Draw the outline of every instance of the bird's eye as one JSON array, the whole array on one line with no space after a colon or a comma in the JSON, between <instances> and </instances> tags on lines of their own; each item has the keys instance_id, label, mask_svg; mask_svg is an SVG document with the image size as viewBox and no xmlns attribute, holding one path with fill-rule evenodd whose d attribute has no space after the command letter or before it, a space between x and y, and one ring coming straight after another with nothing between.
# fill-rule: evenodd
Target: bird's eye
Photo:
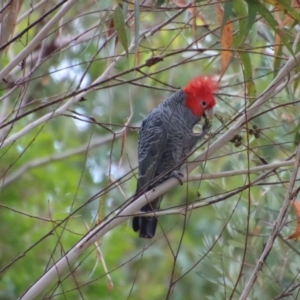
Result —
<instances>
[{"instance_id":1,"label":"bird's eye","mask_svg":"<svg viewBox=\"0 0 300 300\"><path fill-rule=\"evenodd\" d=\"M208 104L204 101L201 103L203 107L206 107L207 105Z\"/></svg>"}]
</instances>

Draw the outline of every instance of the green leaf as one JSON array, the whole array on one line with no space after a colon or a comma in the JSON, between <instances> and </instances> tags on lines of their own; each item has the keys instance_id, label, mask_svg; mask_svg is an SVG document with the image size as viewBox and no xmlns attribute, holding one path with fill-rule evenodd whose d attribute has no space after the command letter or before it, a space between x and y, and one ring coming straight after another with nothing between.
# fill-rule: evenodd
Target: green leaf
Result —
<instances>
[{"instance_id":1,"label":"green leaf","mask_svg":"<svg viewBox=\"0 0 300 300\"><path fill-rule=\"evenodd\" d=\"M261 3L257 0L246 0L250 8L257 11L264 19L270 26L274 31L274 32L278 31L277 24L277 23L273 16L267 8ZM282 36L282 40L284 44L292 55L294 55L294 53L292 47L290 43L284 34Z\"/></svg>"},{"instance_id":2,"label":"green leaf","mask_svg":"<svg viewBox=\"0 0 300 300\"><path fill-rule=\"evenodd\" d=\"M234 0L233 4L234 6L234 10L239 19L239 33L236 35L234 35L233 46L233 48L239 48L242 44L243 46L244 42L248 35L253 25L254 23L255 25L255 20L257 12L255 8L256 7L250 6L248 4L248 13L247 11L245 3L238 0Z\"/></svg>"},{"instance_id":3,"label":"green leaf","mask_svg":"<svg viewBox=\"0 0 300 300\"><path fill-rule=\"evenodd\" d=\"M248 17L247 28L248 32L249 32L255 22L256 17L257 13L257 11L255 7L249 5L249 2L248 4Z\"/></svg>"},{"instance_id":4,"label":"green leaf","mask_svg":"<svg viewBox=\"0 0 300 300\"><path fill-rule=\"evenodd\" d=\"M117 36L125 51L128 56L128 40L126 31L125 22L122 10L118 5L115 10L113 16L114 24Z\"/></svg>"},{"instance_id":5,"label":"green leaf","mask_svg":"<svg viewBox=\"0 0 300 300\"><path fill-rule=\"evenodd\" d=\"M294 94L296 93L298 87L299 85L300 79L299 77L295 79L293 86ZM300 51L300 43L297 43L295 53L299 53ZM300 65L298 65L295 69L295 74L299 74L300 72Z\"/></svg>"},{"instance_id":6,"label":"green leaf","mask_svg":"<svg viewBox=\"0 0 300 300\"><path fill-rule=\"evenodd\" d=\"M299 123L294 130L295 131L294 144L296 147L297 147L300 142L300 123Z\"/></svg>"},{"instance_id":7,"label":"green leaf","mask_svg":"<svg viewBox=\"0 0 300 300\"><path fill-rule=\"evenodd\" d=\"M256 88L255 84L253 80L252 67L250 56L248 53L244 52L240 52L239 55L241 60L243 64L243 71L245 83L247 87L248 92L248 96L252 98L249 103L253 103L255 101L256 95Z\"/></svg>"},{"instance_id":8,"label":"green leaf","mask_svg":"<svg viewBox=\"0 0 300 300\"><path fill-rule=\"evenodd\" d=\"M282 60L281 56L283 51L282 52L283 48L283 44L281 44L278 49L278 53L277 51L276 55L274 59L273 70L274 70L273 77L274 78L276 77L279 71L282 61Z\"/></svg>"},{"instance_id":9,"label":"green leaf","mask_svg":"<svg viewBox=\"0 0 300 300\"><path fill-rule=\"evenodd\" d=\"M272 28L274 31L277 24L273 16L267 8L261 3L257 0L247 0L248 5L249 9L256 11L261 14L261 15Z\"/></svg>"},{"instance_id":10,"label":"green leaf","mask_svg":"<svg viewBox=\"0 0 300 300\"><path fill-rule=\"evenodd\" d=\"M282 33L281 38L283 42L283 43L287 48L292 55L294 56L294 52L292 46L293 42L291 41L289 33L288 34L287 30L283 29L282 31L281 29Z\"/></svg>"},{"instance_id":11,"label":"green leaf","mask_svg":"<svg viewBox=\"0 0 300 300\"><path fill-rule=\"evenodd\" d=\"M165 0L157 0L157 3L156 1L155 7L159 7L165 3Z\"/></svg>"},{"instance_id":12,"label":"green leaf","mask_svg":"<svg viewBox=\"0 0 300 300\"><path fill-rule=\"evenodd\" d=\"M288 2L285 0L277 0L275 1L281 5L281 8L278 8L283 11L283 13L290 15L299 25L300 22L300 17L299 13L294 10L290 3L286 3ZM275 8L277 8L279 7L274 5ZM283 8L285 9L282 9Z\"/></svg>"},{"instance_id":13,"label":"green leaf","mask_svg":"<svg viewBox=\"0 0 300 300\"><path fill-rule=\"evenodd\" d=\"M221 25L221 31L222 33L223 29L227 22L232 12L233 5L233 1L226 1L224 5L224 10L223 19Z\"/></svg>"},{"instance_id":14,"label":"green leaf","mask_svg":"<svg viewBox=\"0 0 300 300\"><path fill-rule=\"evenodd\" d=\"M234 0L233 4L234 6L234 10L236 14L239 19L239 33L236 35L234 35L233 44L233 48L243 48L244 42L248 35L250 30L255 22L256 15L257 11L256 11L255 7L248 5L248 13L247 11L245 3L238 0ZM255 84L253 80L252 68L251 59L249 54L245 52L239 52L240 59L243 65L243 71L245 83L247 87L249 97L253 97L253 100L256 96L256 88Z\"/></svg>"}]
</instances>

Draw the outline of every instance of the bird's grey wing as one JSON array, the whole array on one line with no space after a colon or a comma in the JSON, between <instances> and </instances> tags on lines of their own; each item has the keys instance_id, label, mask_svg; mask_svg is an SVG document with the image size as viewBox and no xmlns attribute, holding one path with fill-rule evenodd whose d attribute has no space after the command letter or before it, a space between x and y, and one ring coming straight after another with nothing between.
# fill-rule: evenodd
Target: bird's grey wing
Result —
<instances>
[{"instance_id":1,"label":"bird's grey wing","mask_svg":"<svg viewBox=\"0 0 300 300\"><path fill-rule=\"evenodd\" d=\"M139 172L139 176L137 186L137 192L144 188L146 189L150 182L154 179L156 171L166 147L168 134L167 129L164 123L161 113L159 112L152 111L152 113L143 121L140 133L138 148Z\"/></svg>"}]
</instances>

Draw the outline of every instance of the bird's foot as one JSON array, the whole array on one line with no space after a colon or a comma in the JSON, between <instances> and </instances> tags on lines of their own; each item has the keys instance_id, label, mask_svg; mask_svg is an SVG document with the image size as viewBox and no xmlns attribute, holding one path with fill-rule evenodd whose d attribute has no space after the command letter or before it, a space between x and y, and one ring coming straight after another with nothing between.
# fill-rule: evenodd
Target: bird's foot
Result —
<instances>
[{"instance_id":1,"label":"bird's foot","mask_svg":"<svg viewBox=\"0 0 300 300\"><path fill-rule=\"evenodd\" d=\"M202 134L205 134L203 135L207 134L210 130L212 126L212 122L210 121L206 115L204 115L204 123L202 127Z\"/></svg>"},{"instance_id":2,"label":"bird's foot","mask_svg":"<svg viewBox=\"0 0 300 300\"><path fill-rule=\"evenodd\" d=\"M174 170L171 175L177 179L182 186L183 184L182 178L185 176L180 172L180 171Z\"/></svg>"}]
</instances>

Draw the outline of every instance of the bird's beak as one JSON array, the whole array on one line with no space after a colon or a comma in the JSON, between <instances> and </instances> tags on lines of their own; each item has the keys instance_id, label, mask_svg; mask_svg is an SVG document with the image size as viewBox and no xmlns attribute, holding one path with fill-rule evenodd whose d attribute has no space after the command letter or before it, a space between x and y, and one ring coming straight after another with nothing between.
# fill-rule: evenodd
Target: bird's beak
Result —
<instances>
[{"instance_id":1,"label":"bird's beak","mask_svg":"<svg viewBox=\"0 0 300 300\"><path fill-rule=\"evenodd\" d=\"M214 115L214 111L212 107L211 109L209 109L205 111L205 115L211 120L212 119Z\"/></svg>"}]
</instances>

